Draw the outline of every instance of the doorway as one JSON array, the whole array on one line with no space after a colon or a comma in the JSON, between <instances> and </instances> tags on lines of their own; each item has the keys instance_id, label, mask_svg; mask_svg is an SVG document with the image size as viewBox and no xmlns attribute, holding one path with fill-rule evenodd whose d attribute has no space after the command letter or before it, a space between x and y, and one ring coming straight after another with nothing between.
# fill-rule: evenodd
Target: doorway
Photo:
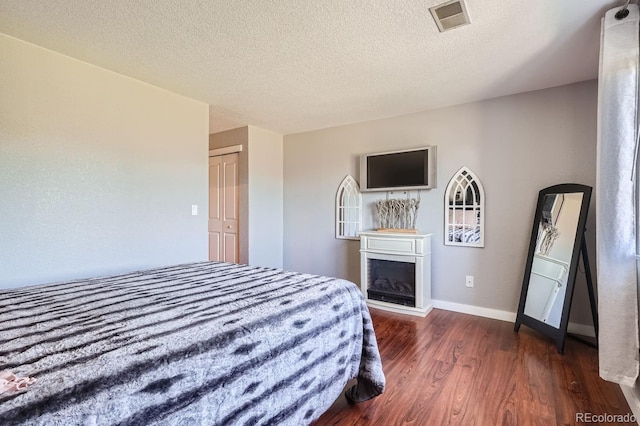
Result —
<instances>
[{"instance_id":1,"label":"doorway","mask_svg":"<svg viewBox=\"0 0 640 426\"><path fill-rule=\"evenodd\" d=\"M209 244L209 260L238 263L239 257L238 215L239 207L238 160L240 155L236 152L220 155L209 156L209 218L208 222Z\"/></svg>"}]
</instances>

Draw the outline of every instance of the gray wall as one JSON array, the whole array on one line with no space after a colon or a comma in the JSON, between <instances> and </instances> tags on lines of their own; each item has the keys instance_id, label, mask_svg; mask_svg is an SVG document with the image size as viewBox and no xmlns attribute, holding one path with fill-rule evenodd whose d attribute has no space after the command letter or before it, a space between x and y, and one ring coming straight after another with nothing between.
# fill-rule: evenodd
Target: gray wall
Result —
<instances>
[{"instance_id":1,"label":"gray wall","mask_svg":"<svg viewBox=\"0 0 640 426\"><path fill-rule=\"evenodd\" d=\"M432 298L439 300L511 312L516 312L537 196L539 189L558 183L572 182L595 186L597 85L595 81L581 83L398 117L285 136L284 141L284 256L286 269L343 277L356 282L360 281L358 242L334 239L334 206L337 187L347 173L359 179L358 154L428 145L438 145L437 189L420 192L421 200L417 227L421 232L433 233L432 264ZM485 248L452 247L443 245L444 191L450 178L462 165L471 168L483 183L486 195ZM580 273L573 320L588 325L583 277ZM385 197L385 193L364 194L364 229L372 229L372 202ZM594 209L592 204L587 239L593 248ZM475 275L475 288L465 288L465 275Z\"/></svg>"},{"instance_id":2,"label":"gray wall","mask_svg":"<svg viewBox=\"0 0 640 426\"><path fill-rule=\"evenodd\" d=\"M207 105L6 36L0 35L0 200L0 288L108 274L183 262L207 260L207 161L208 109ZM191 216L191 207L199 205L199 216Z\"/></svg>"}]
</instances>

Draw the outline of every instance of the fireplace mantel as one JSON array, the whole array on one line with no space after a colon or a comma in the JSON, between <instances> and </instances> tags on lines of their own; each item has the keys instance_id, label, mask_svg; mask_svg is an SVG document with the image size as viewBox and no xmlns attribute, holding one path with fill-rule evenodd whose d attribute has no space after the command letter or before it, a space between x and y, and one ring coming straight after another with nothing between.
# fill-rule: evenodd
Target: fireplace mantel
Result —
<instances>
[{"instance_id":1,"label":"fireplace mantel","mask_svg":"<svg viewBox=\"0 0 640 426\"><path fill-rule=\"evenodd\" d=\"M361 247L361 290L367 301L367 306L395 312L420 316L425 316L432 310L431 295L431 234L414 234L368 231L360 233ZM415 265L414 288L415 306L407 306L399 302L376 300L369 297L370 277L372 268L371 263L376 261L401 262Z\"/></svg>"}]
</instances>

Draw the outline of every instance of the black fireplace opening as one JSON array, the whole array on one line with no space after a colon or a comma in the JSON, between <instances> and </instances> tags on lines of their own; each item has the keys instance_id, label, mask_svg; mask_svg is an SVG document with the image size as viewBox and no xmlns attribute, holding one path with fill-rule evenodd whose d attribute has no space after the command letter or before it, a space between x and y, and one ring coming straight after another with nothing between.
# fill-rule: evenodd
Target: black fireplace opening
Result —
<instances>
[{"instance_id":1,"label":"black fireplace opening","mask_svg":"<svg viewBox=\"0 0 640 426\"><path fill-rule=\"evenodd\" d=\"M415 263L374 259L368 259L368 284L367 291L369 299L374 300L387 302L405 306L415 307Z\"/></svg>"}]
</instances>

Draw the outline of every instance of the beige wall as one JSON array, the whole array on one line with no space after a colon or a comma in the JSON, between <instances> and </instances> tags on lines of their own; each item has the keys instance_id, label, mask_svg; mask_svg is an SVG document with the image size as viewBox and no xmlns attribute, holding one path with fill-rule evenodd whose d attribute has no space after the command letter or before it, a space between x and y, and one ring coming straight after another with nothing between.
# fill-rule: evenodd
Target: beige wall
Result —
<instances>
[{"instance_id":1,"label":"beige wall","mask_svg":"<svg viewBox=\"0 0 640 426\"><path fill-rule=\"evenodd\" d=\"M282 268L283 264L283 135L249 125L249 242L249 262L254 265Z\"/></svg>"},{"instance_id":2,"label":"beige wall","mask_svg":"<svg viewBox=\"0 0 640 426\"><path fill-rule=\"evenodd\" d=\"M0 219L0 288L114 273L183 262L207 260L207 159L208 109L207 105L0 34ZM191 216L191 207L199 205L199 216Z\"/></svg>"},{"instance_id":3,"label":"beige wall","mask_svg":"<svg viewBox=\"0 0 640 426\"><path fill-rule=\"evenodd\" d=\"M432 276L432 295L434 299L515 313L517 308L538 190L551 185L572 182L595 186L597 86L595 81L581 83L398 117L285 136L284 141L284 267L292 270L343 277L356 282L360 281L358 242L334 239L334 213L335 191L346 174L359 178L358 154L429 145L438 145L437 189L421 192L421 203L417 222L420 231L433 233ZM450 178L462 166L470 167L483 183L486 195L485 248L443 246L444 191ZM579 274L573 321L589 324L583 277ZM367 193L363 195L365 229L372 228L372 203L377 199L385 197L385 193ZM588 241L593 248L594 210L592 205L589 221ZM475 288L465 288L465 275L475 275Z\"/></svg>"},{"instance_id":4,"label":"beige wall","mask_svg":"<svg viewBox=\"0 0 640 426\"><path fill-rule=\"evenodd\" d=\"M255 265L282 268L283 261L283 135L252 126L246 126L237 129L211 134L209 145L210 149L220 148L235 145L243 145L243 150L240 154L239 174L240 186L240 262Z\"/></svg>"},{"instance_id":5,"label":"beige wall","mask_svg":"<svg viewBox=\"0 0 640 426\"><path fill-rule=\"evenodd\" d=\"M249 264L249 214L248 204L249 200L248 181L248 126L238 128L216 133L209 135L209 150L214 149L238 145L242 145L242 150L239 154L238 170L239 192L239 220L238 224L239 242L239 263Z\"/></svg>"}]
</instances>

